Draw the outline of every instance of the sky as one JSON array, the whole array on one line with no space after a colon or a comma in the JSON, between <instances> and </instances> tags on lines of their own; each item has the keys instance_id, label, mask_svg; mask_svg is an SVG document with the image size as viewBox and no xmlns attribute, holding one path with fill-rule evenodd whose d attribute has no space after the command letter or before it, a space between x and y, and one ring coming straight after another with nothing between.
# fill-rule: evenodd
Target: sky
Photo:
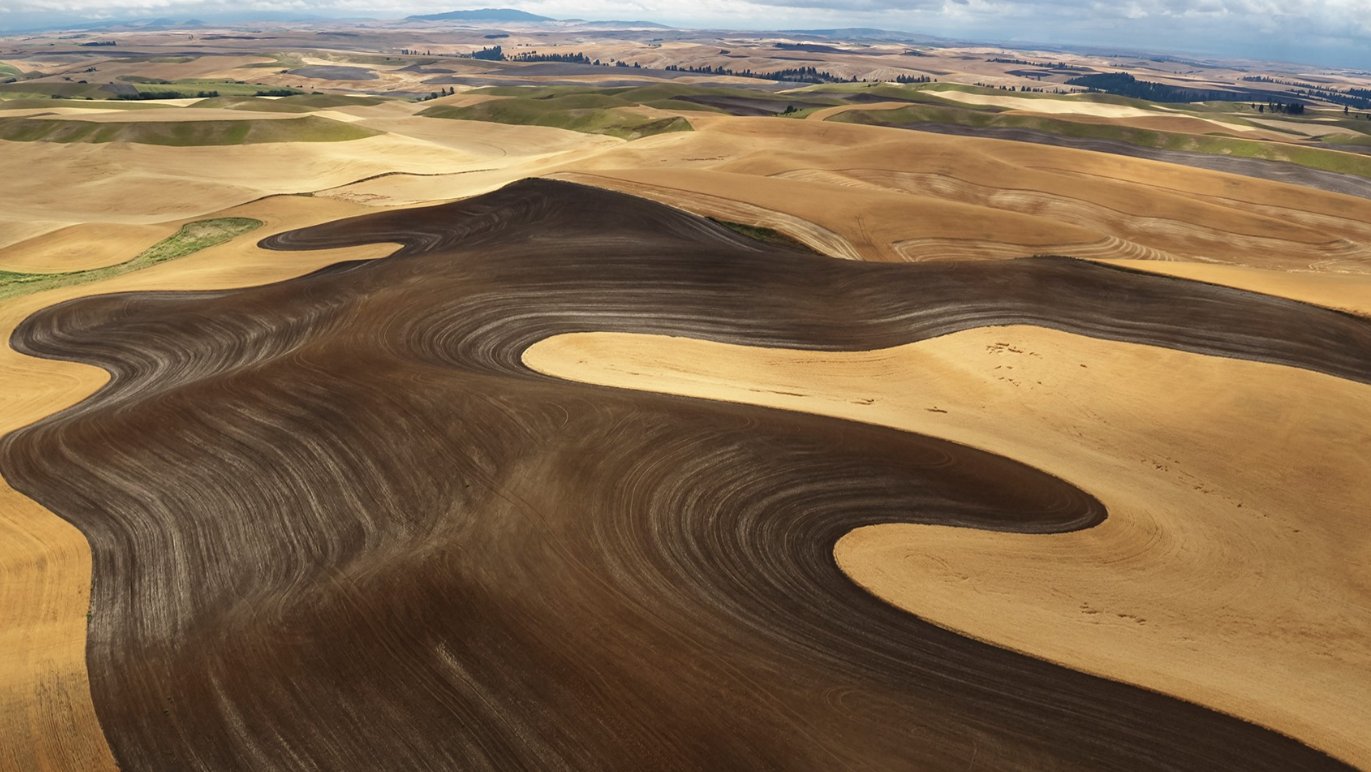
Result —
<instances>
[{"instance_id":1,"label":"sky","mask_svg":"<svg viewBox=\"0 0 1371 772\"><path fill-rule=\"evenodd\" d=\"M676 26L757 30L847 27L873 27L960 39L1018 45L1039 44L1083 46L1283 61L1371 70L1371 0L690 0L513 0L475 4L452 0L0 0L0 32L105 20L164 17L213 19L227 14L279 18L283 14L305 16L389 18L463 8L510 7L557 18L649 20Z\"/></svg>"}]
</instances>

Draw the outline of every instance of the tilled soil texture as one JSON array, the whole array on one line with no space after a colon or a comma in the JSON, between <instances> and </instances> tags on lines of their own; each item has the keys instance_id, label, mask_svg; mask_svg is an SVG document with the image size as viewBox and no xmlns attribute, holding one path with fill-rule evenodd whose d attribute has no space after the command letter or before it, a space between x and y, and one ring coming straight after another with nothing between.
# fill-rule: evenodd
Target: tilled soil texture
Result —
<instances>
[{"instance_id":1,"label":"tilled soil texture","mask_svg":"<svg viewBox=\"0 0 1371 772\"><path fill-rule=\"evenodd\" d=\"M572 383L532 373L519 358L529 345L555 334L597 330L675 334L744 344L827 350L873 349L985 325L1034 324L1105 338L1292 365L1371 383L1371 322L1289 300L1064 259L1041 258L995 263L883 265L834 260L754 242L706 220L645 200L567 183L528 180L465 202L350 219L269 238L270 249L310 249L379 242L403 244L390 259L345 264L283 283L226 292L119 294L45 308L17 329L12 343L27 354L99 364L113 377L96 396L0 441L0 468L16 487L75 524L90 540L94 564L88 662L95 706L116 758L125 769L596 769L1335 768L1338 762L1293 740L1236 718L966 639L888 606L850 582L833 561L834 542L857 526L913 521L1041 534L1091 527L1107 515L1098 501L1070 484L1013 460L931 437L804 414Z\"/></svg>"}]
</instances>

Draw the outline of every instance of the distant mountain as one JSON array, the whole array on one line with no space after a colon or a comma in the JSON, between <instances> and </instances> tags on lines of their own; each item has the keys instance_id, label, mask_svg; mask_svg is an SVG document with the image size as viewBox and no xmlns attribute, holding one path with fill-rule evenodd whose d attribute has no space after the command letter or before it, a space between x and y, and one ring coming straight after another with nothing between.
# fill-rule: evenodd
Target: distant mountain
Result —
<instances>
[{"instance_id":1,"label":"distant mountain","mask_svg":"<svg viewBox=\"0 0 1371 772\"><path fill-rule=\"evenodd\" d=\"M407 17L406 21L465 21L488 22L512 22L537 23L555 21L554 19L514 9L492 9L488 8L476 10L457 10L443 13L424 15L415 15Z\"/></svg>"},{"instance_id":2,"label":"distant mountain","mask_svg":"<svg viewBox=\"0 0 1371 772\"><path fill-rule=\"evenodd\" d=\"M631 21L616 20L602 21L589 21L577 19L569 19L564 21L586 27L610 29L674 29L670 26L653 22L639 20Z\"/></svg>"}]
</instances>

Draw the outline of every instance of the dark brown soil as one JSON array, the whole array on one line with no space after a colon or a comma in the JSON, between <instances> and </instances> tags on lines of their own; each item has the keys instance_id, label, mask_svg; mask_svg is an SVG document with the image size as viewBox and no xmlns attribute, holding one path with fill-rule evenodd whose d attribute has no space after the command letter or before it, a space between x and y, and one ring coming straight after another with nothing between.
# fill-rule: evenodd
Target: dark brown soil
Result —
<instances>
[{"instance_id":1,"label":"dark brown soil","mask_svg":"<svg viewBox=\"0 0 1371 772\"><path fill-rule=\"evenodd\" d=\"M837 350L882 347L983 325L1030 323L1104 338L1283 363L1371 383L1371 322L1287 300L1063 259L957 264L879 265L839 261L754 242L702 219L640 199L565 183L526 181L470 201L346 220L268 239L271 249L307 249L392 241L405 245L390 259L346 264L279 284L228 292L120 294L62 303L26 320L12 340L22 352L102 365L113 380L86 402L0 440L0 469L15 486L80 527L94 550L94 586L88 657L95 709L124 769L698 769L1324 769L1340 765L1298 742L1235 718L969 640L890 607L853 585L835 565L831 548L851 528L878 522L928 522L1035 534L1087 528L1106 516L1099 502L1066 482L1015 461L942 440L815 416L563 382L527 371L520 352L551 334L591 330L667 333L751 344Z\"/></svg>"}]
</instances>

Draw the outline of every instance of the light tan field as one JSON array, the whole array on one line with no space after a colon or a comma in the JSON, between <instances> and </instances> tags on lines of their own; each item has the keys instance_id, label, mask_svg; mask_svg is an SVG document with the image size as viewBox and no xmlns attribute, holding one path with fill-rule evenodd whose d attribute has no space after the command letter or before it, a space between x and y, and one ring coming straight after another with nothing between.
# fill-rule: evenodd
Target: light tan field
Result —
<instances>
[{"instance_id":1,"label":"light tan field","mask_svg":"<svg viewBox=\"0 0 1371 772\"><path fill-rule=\"evenodd\" d=\"M80 223L27 240L0 251L0 270L16 272L49 273L85 270L116 264L129 259L140 251L129 252L130 245L137 244L151 245L175 233L175 228L168 224L137 225Z\"/></svg>"},{"instance_id":2,"label":"light tan field","mask_svg":"<svg viewBox=\"0 0 1371 772\"><path fill-rule=\"evenodd\" d=\"M1202 134L1221 132L1248 139L1283 141L1290 137L1274 131L1267 131L1257 127L1193 116L1123 107L1140 114L1128 116L1103 114L1099 111L1085 112L1060 109L1057 105L1063 101L1069 106L1088 106L1083 103L1065 98L1060 100L1004 97L951 91L935 92L937 96L959 95L953 100L977 104L999 104L999 100L1014 99L1031 107L1016 107L1006 112L1011 115L1067 115L1073 122L1124 126L1155 131ZM808 120L825 121L843 112L852 111L896 110L909 107L908 102L875 102L867 104L843 105L816 110L805 116ZM1305 129L1305 136L1317 136L1334 132L1326 130ZM1036 109L1037 104L1047 102L1050 109ZM1107 108L1122 106L1104 104L1095 106ZM962 99L973 96L976 100Z\"/></svg>"},{"instance_id":3,"label":"light tan field","mask_svg":"<svg viewBox=\"0 0 1371 772\"><path fill-rule=\"evenodd\" d=\"M0 244L14 244L42 232L84 222L146 224L203 214L272 193L317 192L381 206L430 202L478 193L530 174L554 174L624 189L708 214L784 229L830 254L893 261L966 258L1007 258L1041 251L1095 258L1132 258L1361 273L1371 267L1371 206L1366 200L1138 159L1058 148L831 123L694 115L695 132L664 134L631 143L564 130L414 117L409 108L389 105L332 110L388 135L341 143L274 144L205 148L7 143L0 164L12 174L6 185L12 205L0 218ZM41 178L21 173L36 166L52 172ZM212 179L202 176L207 166L219 169Z\"/></svg>"},{"instance_id":4,"label":"light tan field","mask_svg":"<svg viewBox=\"0 0 1371 772\"><path fill-rule=\"evenodd\" d=\"M93 119L98 116L121 112L133 112L103 107L93 107L89 108L64 106L60 107L9 108L0 113L0 117L28 117L35 116L66 117L81 119ZM172 109L168 108L160 111L163 114L170 114ZM137 120L150 120L146 115Z\"/></svg>"},{"instance_id":5,"label":"light tan field","mask_svg":"<svg viewBox=\"0 0 1371 772\"><path fill-rule=\"evenodd\" d=\"M1213 358L1016 327L972 331L885 351L839 354L752 349L676 339L592 334L550 339L528 351L530 366L564 378L830 415L944 437L1013 457L1061 476L1104 500L1112 516L1097 529L1054 536L1019 536L921 526L884 526L853 532L838 545L838 561L855 580L893 604L962 633L1077 668L1153 688L1258 721L1358 764L1371 765L1371 652L1367 526L1371 388L1288 368ZM386 132L356 141L197 147L0 141L0 272L78 271L128 260L189 221L214 216L256 217L267 225L232 242L116 279L0 301L0 337L39 308L79 296L126 290L213 289L279 281L340 260L384 255L386 245L339 251L266 253L252 245L272 233L384 208L428 204L484 193L526 176L552 176L630 192L716 218L776 229L834 258L886 261L1016 258L1035 253L1064 254L1258 291L1371 316L1371 200L1250 178L1068 148L822 122L842 110L906 107L900 102L822 108L805 121L688 113L695 130L626 141L558 129L417 117L429 106L473 104L492 97L459 93L439 100L330 108L313 113ZM84 660L91 556L80 532L0 481L0 769L113 769L92 705ZM98 369L23 356L0 346L0 435L82 400L107 380ZM1223 131L1276 140L1278 132L1157 110L1085 102L941 91L946 100L1171 131ZM1001 83L1035 84L983 60L1001 49L948 49L889 68L876 55L832 55L833 71L852 75L955 71ZM273 60L247 52L153 65L100 64L103 71L169 78L228 77L292 86L302 78L249 65ZM196 107L188 100L160 100L161 110L38 108L0 112L0 118L43 113L91 121L287 119L300 115ZM601 50L648 67L680 62L744 67L767 57L723 58L715 44L609 41ZM312 81L319 88L418 89L424 76L396 64L373 65L378 81ZM517 33L506 42L572 52L588 47L584 33L557 38ZM429 41L416 33L412 46L464 53L472 46ZM565 79L587 83L628 78L630 70ZM756 84L746 78L688 77L677 82ZM1038 52L1030 58L1088 64L1092 59ZM440 61L466 74L482 72L479 61ZM349 65L341 55L304 57L306 64ZM183 43L146 35L172 52ZM33 59L25 67L55 69L48 59ZM851 404L854 393L876 400L868 407Z\"/></svg>"},{"instance_id":6,"label":"light tan field","mask_svg":"<svg viewBox=\"0 0 1371 772\"><path fill-rule=\"evenodd\" d=\"M1248 140L1287 141L1291 139L1290 135L1263 129L1259 127L1177 113L1154 113L1148 116L1125 118L1108 118L1099 116L1071 115L1072 122L1123 126L1174 133L1207 134L1222 133ZM1011 110L1010 114L1032 114L1031 110Z\"/></svg>"},{"instance_id":7,"label":"light tan field","mask_svg":"<svg viewBox=\"0 0 1371 772\"><path fill-rule=\"evenodd\" d=\"M374 120L394 133L345 142L316 142L200 147L171 147L130 143L64 144L41 142L1 142L0 173L5 181L0 187L9 205L0 214L0 249L51 230L86 223L147 224L205 214L273 194L313 192L350 184L358 180L396 172L424 175L457 175L478 170L505 169L505 181L525 176L519 165L557 153L616 144L620 140L541 127L480 125L480 131L459 122L383 114ZM201 110L216 119L242 119L243 111ZM179 113L181 109L156 110L155 121ZM363 126L373 120L346 113ZM465 195L456 186L444 198ZM406 126L413 126L414 138L401 133ZM299 117L290 113L276 113L273 117ZM33 169L44 169L42 176L27 172ZM122 115L112 112L98 117Z\"/></svg>"},{"instance_id":8,"label":"light tan field","mask_svg":"<svg viewBox=\"0 0 1371 772\"><path fill-rule=\"evenodd\" d=\"M1048 537L918 525L885 525L858 529L838 543L837 560L852 579L893 604L963 634L1091 672L1172 694L1273 727L1358 765L1371 762L1371 615L1364 613L1371 582L1371 541L1366 535L1371 502L1371 457L1356 451L1371 442L1371 387L1305 371L1086 338L1035 327L982 328L883 351L822 353L754 348L659 336L591 333L553 337L528 349L524 362L540 372L577 381L810 412L942 437L1018 459L1077 484L1103 501L1111 515L1100 527ZM1183 384L1185 400L1174 399L1176 384Z\"/></svg>"},{"instance_id":9,"label":"light tan field","mask_svg":"<svg viewBox=\"0 0 1371 772\"><path fill-rule=\"evenodd\" d=\"M1364 316L1371 316L1371 275L1354 275L1341 273L1277 271L1240 266L1124 259L1102 261L1135 269L1239 288L1260 293L1288 298Z\"/></svg>"},{"instance_id":10,"label":"light tan field","mask_svg":"<svg viewBox=\"0 0 1371 772\"><path fill-rule=\"evenodd\" d=\"M248 65L271 61L270 57L249 54L238 56L227 55L194 57L188 62L123 62L115 61L102 63L101 70L111 75L134 75L171 80L181 78L200 78L209 79L229 77ZM40 63L34 63L39 65L34 69L44 69Z\"/></svg>"},{"instance_id":11,"label":"light tan field","mask_svg":"<svg viewBox=\"0 0 1371 772\"><path fill-rule=\"evenodd\" d=\"M841 113L853 110L873 111L902 109L910 106L908 102L890 101L892 102L878 102L856 105L841 105L818 109L805 116L806 120L821 122L826 121Z\"/></svg>"},{"instance_id":12,"label":"light tan field","mask_svg":"<svg viewBox=\"0 0 1371 772\"><path fill-rule=\"evenodd\" d=\"M1302 135L1312 137L1333 134L1339 134L1349 136L1356 136L1360 133L1344 127L1333 125L1321 124L1314 122L1298 122L1294 121L1254 118L1252 122L1265 126L1298 133Z\"/></svg>"},{"instance_id":13,"label":"light tan field","mask_svg":"<svg viewBox=\"0 0 1371 772\"><path fill-rule=\"evenodd\" d=\"M1371 203L1365 199L1134 158L989 139L904 132L857 125L711 116L692 119L697 131L648 138L568 163L558 176L644 195L717 217L761 217L759 209L772 213L773 227L788 231L782 221L804 220L793 235L828 253L884 261L1014 257L1042 252L1097 258L1122 258L1223 263L1273 269L1308 269L1371 273Z\"/></svg>"},{"instance_id":14,"label":"light tan field","mask_svg":"<svg viewBox=\"0 0 1371 772\"><path fill-rule=\"evenodd\" d=\"M301 117L297 114L276 112L233 110L210 108L180 107L172 109L157 110L155 115L147 115L149 111L115 110L93 111L72 110L52 117L58 120L75 120L102 123L135 123L153 120L160 122L173 122L243 120L284 120ZM322 111L314 114L328 117Z\"/></svg>"},{"instance_id":15,"label":"light tan field","mask_svg":"<svg viewBox=\"0 0 1371 772\"><path fill-rule=\"evenodd\" d=\"M1089 102L1065 96L1058 98L1035 98L975 93L952 90L934 92L940 98L968 104L999 106L1027 112L1054 115L1073 114L1112 118L1150 117L1158 115L1157 111L1123 105Z\"/></svg>"}]
</instances>

